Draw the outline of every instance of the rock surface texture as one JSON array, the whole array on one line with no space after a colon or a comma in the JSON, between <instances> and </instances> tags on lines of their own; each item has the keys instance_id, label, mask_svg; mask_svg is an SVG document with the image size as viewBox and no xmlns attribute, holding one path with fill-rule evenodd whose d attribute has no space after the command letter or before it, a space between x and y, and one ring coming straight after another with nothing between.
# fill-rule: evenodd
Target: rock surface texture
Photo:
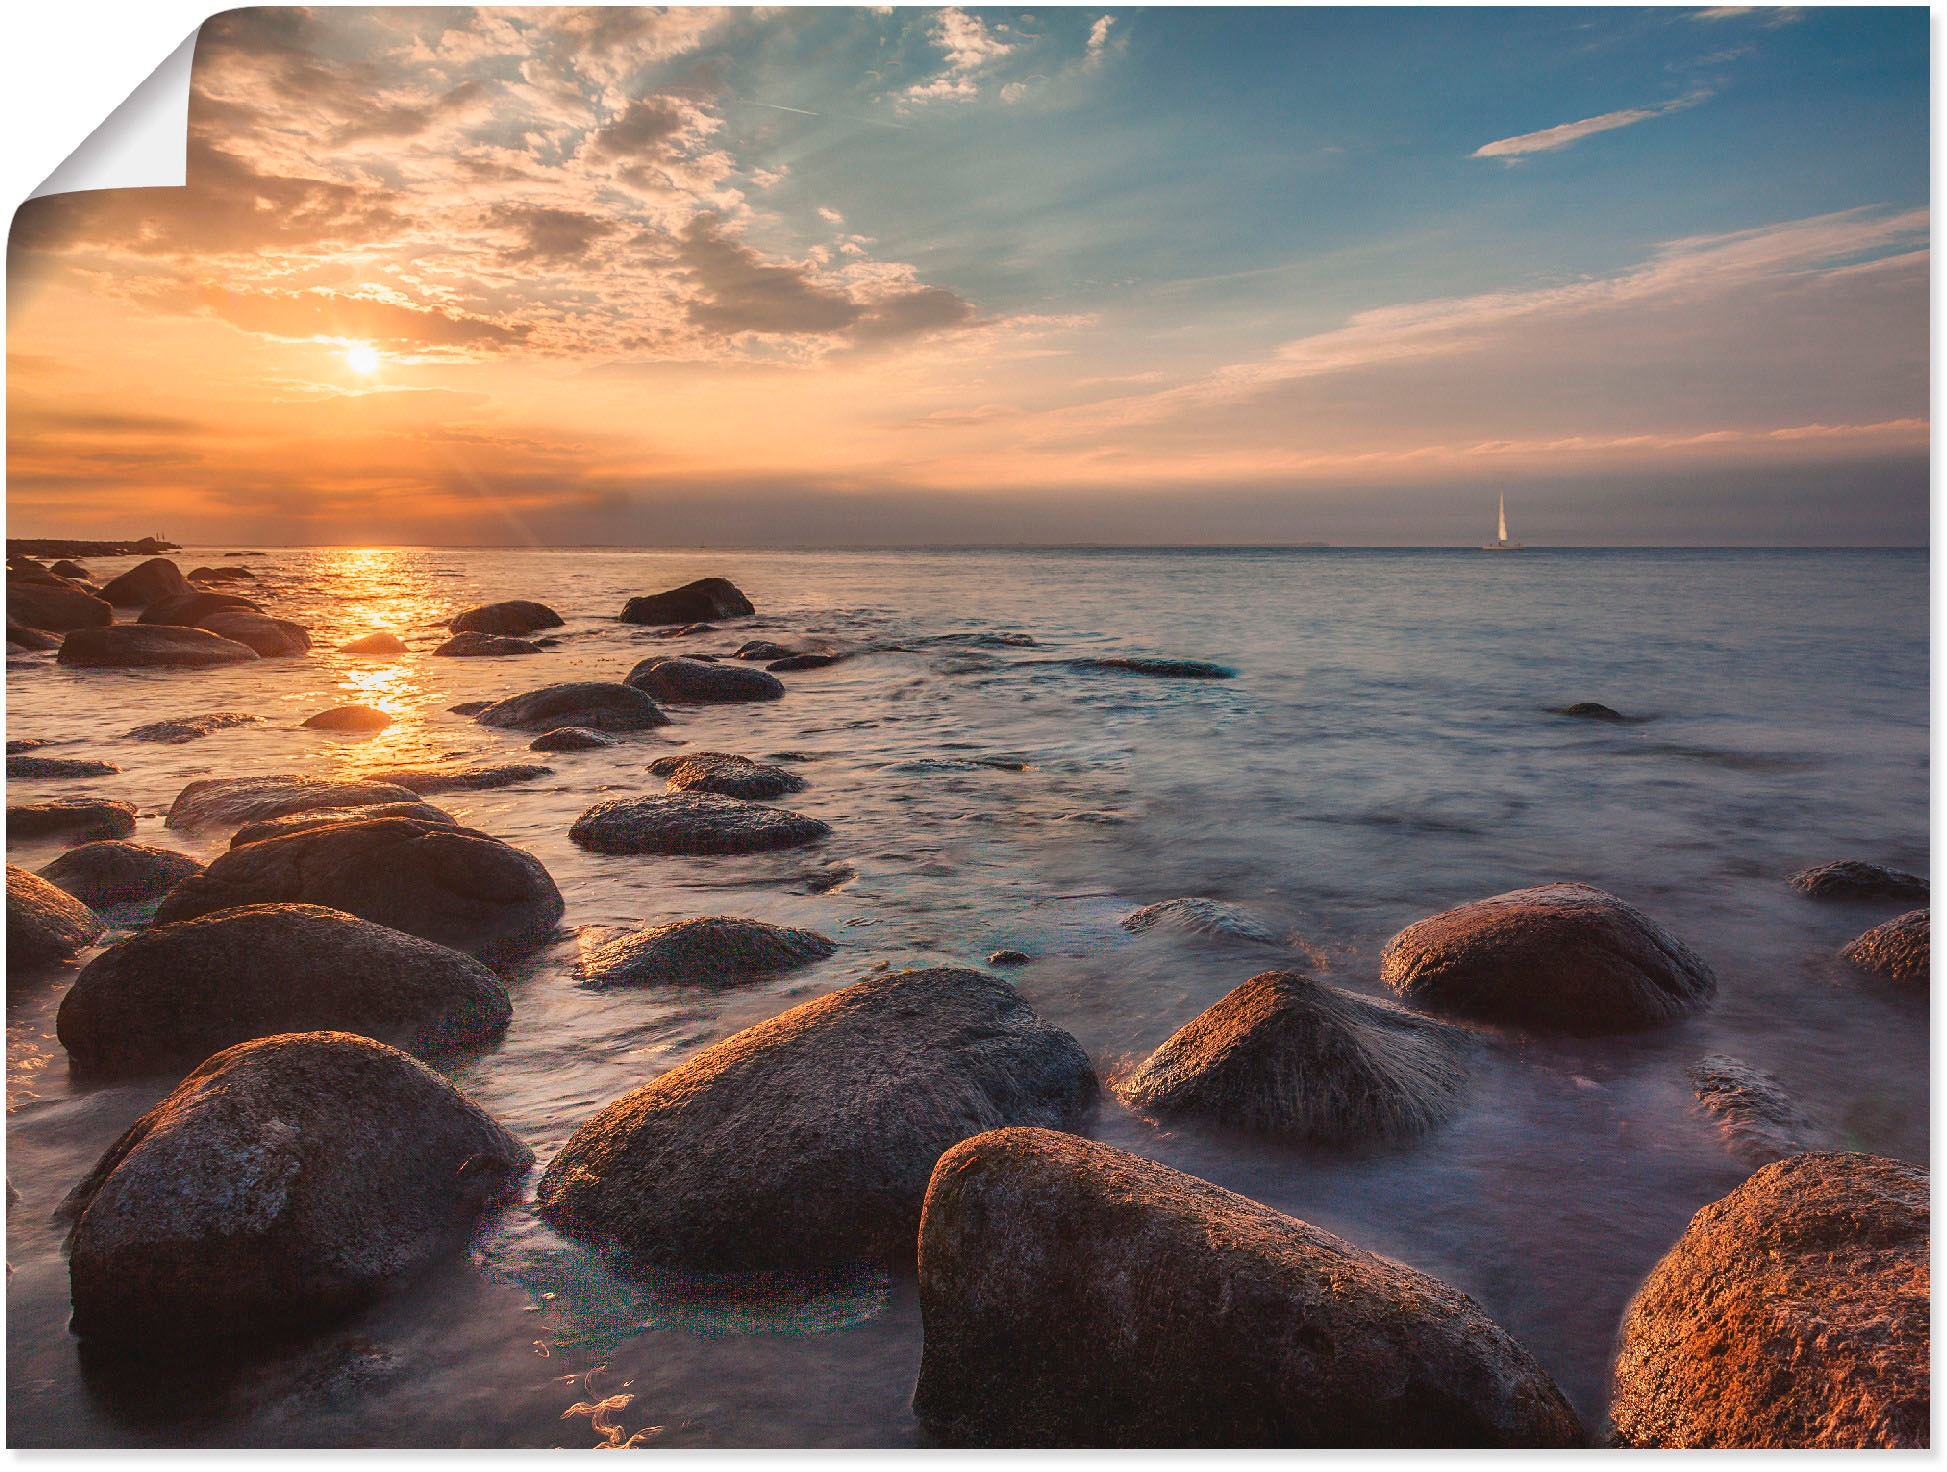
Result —
<instances>
[{"instance_id":1,"label":"rock surface texture","mask_svg":"<svg viewBox=\"0 0 1947 1472\"><path fill-rule=\"evenodd\" d=\"M1929 892L1928 880L1908 872L1861 860L1843 860L1820 865L1793 873L1786 878L1793 889L1815 898L1872 898L1925 899Z\"/></svg>"},{"instance_id":2,"label":"rock surface texture","mask_svg":"<svg viewBox=\"0 0 1947 1472\"><path fill-rule=\"evenodd\" d=\"M590 986L653 985L731 986L794 970L831 956L838 948L827 937L808 930L776 926L758 920L735 917L699 917L604 937L584 951L580 970Z\"/></svg>"},{"instance_id":3,"label":"rock surface texture","mask_svg":"<svg viewBox=\"0 0 1947 1472\"><path fill-rule=\"evenodd\" d=\"M417 800L417 793L395 784L368 781L346 782L292 776L201 779L186 785L173 801L165 826L183 829L239 824L301 812L314 812Z\"/></svg>"},{"instance_id":4,"label":"rock surface texture","mask_svg":"<svg viewBox=\"0 0 1947 1472\"><path fill-rule=\"evenodd\" d=\"M6 811L6 828L9 839L62 835L73 842L101 838L123 838L135 830L136 810L133 804L117 800L82 798L57 798L35 803L10 805Z\"/></svg>"},{"instance_id":5,"label":"rock surface texture","mask_svg":"<svg viewBox=\"0 0 1947 1472\"><path fill-rule=\"evenodd\" d=\"M40 870L40 876L90 907L131 904L157 899L182 880L202 870L204 864L190 856L176 851L114 840L99 840L71 848Z\"/></svg>"},{"instance_id":6,"label":"rock surface texture","mask_svg":"<svg viewBox=\"0 0 1947 1472\"><path fill-rule=\"evenodd\" d=\"M487 726L544 732L566 724L608 732L648 729L669 724L669 718L646 693L621 682L574 682L545 687L497 701L480 710L474 719Z\"/></svg>"},{"instance_id":7,"label":"rock surface texture","mask_svg":"<svg viewBox=\"0 0 1947 1472\"><path fill-rule=\"evenodd\" d=\"M519 637L539 630L563 627L563 620L554 610L541 603L522 600L511 600L471 608L455 616L447 626L454 634L467 633L505 637Z\"/></svg>"},{"instance_id":8,"label":"rock surface texture","mask_svg":"<svg viewBox=\"0 0 1947 1472\"><path fill-rule=\"evenodd\" d=\"M620 622L646 625L684 625L712 619L751 615L755 610L749 599L728 579L711 577L697 580L666 592L629 599L619 617Z\"/></svg>"},{"instance_id":9,"label":"rock surface texture","mask_svg":"<svg viewBox=\"0 0 1947 1472\"><path fill-rule=\"evenodd\" d=\"M86 905L42 877L10 864L7 868L6 962L9 975L62 960L94 943L105 930L101 922Z\"/></svg>"},{"instance_id":10,"label":"rock surface texture","mask_svg":"<svg viewBox=\"0 0 1947 1472\"><path fill-rule=\"evenodd\" d=\"M254 649L204 629L161 625L123 624L109 627L75 629L64 638L55 659L62 665L95 668L128 667L168 667L201 668L253 661L259 657Z\"/></svg>"},{"instance_id":11,"label":"rock surface texture","mask_svg":"<svg viewBox=\"0 0 1947 1472\"><path fill-rule=\"evenodd\" d=\"M1841 950L1842 959L1857 967L1895 981L1925 983L1930 977L1930 910L1919 908L1866 931Z\"/></svg>"},{"instance_id":12,"label":"rock surface texture","mask_svg":"<svg viewBox=\"0 0 1947 1472\"><path fill-rule=\"evenodd\" d=\"M737 664L679 657L644 660L631 669L626 682L658 699L676 703L736 703L779 700L786 693L783 683L770 673Z\"/></svg>"},{"instance_id":13,"label":"rock surface texture","mask_svg":"<svg viewBox=\"0 0 1947 1472\"><path fill-rule=\"evenodd\" d=\"M1791 1155L1832 1147L1828 1132L1801 1108L1773 1075L1727 1055L1711 1055L1700 1060L1686 1071L1701 1109L1712 1119L1728 1151L1751 1166L1760 1166Z\"/></svg>"},{"instance_id":14,"label":"rock surface texture","mask_svg":"<svg viewBox=\"0 0 1947 1472\"><path fill-rule=\"evenodd\" d=\"M743 756L716 752L694 752L661 757L649 763L648 772L663 779L671 790L700 792L748 800L768 800L806 789L805 779L777 765L756 762Z\"/></svg>"},{"instance_id":15,"label":"rock surface texture","mask_svg":"<svg viewBox=\"0 0 1947 1472\"><path fill-rule=\"evenodd\" d=\"M589 807L570 828L570 840L597 853L625 854L709 855L749 853L794 848L823 840L831 831L822 821L782 809L726 797L697 793L679 792L657 797L611 799Z\"/></svg>"}]
</instances>

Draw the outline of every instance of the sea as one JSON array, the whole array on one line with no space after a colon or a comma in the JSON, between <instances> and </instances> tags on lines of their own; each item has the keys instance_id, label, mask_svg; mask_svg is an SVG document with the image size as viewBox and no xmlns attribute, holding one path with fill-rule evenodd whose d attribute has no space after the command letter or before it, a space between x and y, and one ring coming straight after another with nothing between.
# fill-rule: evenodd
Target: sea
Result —
<instances>
[{"instance_id":1,"label":"sea","mask_svg":"<svg viewBox=\"0 0 1947 1472\"><path fill-rule=\"evenodd\" d=\"M620 1095L742 1028L887 966L978 965L1004 947L1034 958L1007 977L1111 1079L1252 974L1290 968L1380 998L1379 952L1402 926L1458 903L1549 880L1596 884L1645 911L1709 959L1721 988L1709 1010L1659 1031L1593 1040L1478 1027L1467 1096L1450 1123L1402 1145L1322 1149L1139 1116L1105 1095L1085 1132L1266 1203L1458 1286L1529 1348L1599 1432L1618 1326L1631 1293L1693 1215L1749 1174L1696 1103L1685 1068L1718 1053L1769 1071L1840 1146L1923 1162L1929 1157L1927 990L1857 974L1837 958L1847 940L1908 906L1896 901L1814 902L1786 886L1787 872L1845 857L1928 871L1928 560L1924 550L1612 550L1058 549L815 551L207 547L175 553L178 564L249 567L251 597L312 630L311 654L213 670L68 670L43 653L7 661L6 732L119 766L112 778L9 783L10 802L87 792L139 805L138 841L213 857L229 838L164 827L173 796L196 778L541 760L552 773L511 787L434 798L464 822L539 856L568 902L559 941L506 972L515 1017L500 1043L437 1065L537 1152L522 1198L482 1227L470 1249L355 1319L239 1366L101 1363L72 1338L59 1202L108 1145L177 1079L99 1086L71 1078L52 1023L70 972L8 991L7 1430L12 1446L924 1446L909 1404L923 1337L912 1267L698 1278L635 1268L547 1228L532 1211L533 1179L579 1124ZM525 734L485 728L447 708L563 681L620 678L644 656L817 637L864 651L828 668L788 673L782 701L675 709L673 724L606 749L534 757ZM831 825L820 849L744 858L602 857L568 842L574 817L601 799L661 790L648 761L680 749L791 756L810 787L786 803ZM576 935L714 913L816 929L839 943L832 959L773 982L724 991L581 987ZM554 648L509 658L432 658L454 612L511 597L545 601L566 619ZM759 613L675 640L615 619L626 599L703 576L732 578ZM1120 927L1136 906L1184 895L1244 906L1278 937L1272 945ZM1235 669L1230 680L1167 680L1061 662L1116 653L1197 658ZM132 727L219 710L266 718L180 746L128 740ZM305 716L348 701L381 705L396 722L372 736L308 731ZM351 656L336 646L382 629L409 641L404 657ZM1592 700L1635 719L1611 725L1553 713ZM9 842L9 862L38 869L60 846ZM104 580L136 559L92 559Z\"/></svg>"}]
</instances>

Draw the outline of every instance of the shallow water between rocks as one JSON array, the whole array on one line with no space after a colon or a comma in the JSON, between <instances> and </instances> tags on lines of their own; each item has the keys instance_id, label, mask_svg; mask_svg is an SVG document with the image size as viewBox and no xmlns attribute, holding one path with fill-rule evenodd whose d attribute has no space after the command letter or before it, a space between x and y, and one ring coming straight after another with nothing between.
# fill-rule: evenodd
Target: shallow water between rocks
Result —
<instances>
[{"instance_id":1,"label":"shallow water between rocks","mask_svg":"<svg viewBox=\"0 0 1947 1472\"><path fill-rule=\"evenodd\" d=\"M1793 868L1853 856L1927 872L1927 559L1924 551L1280 551L623 552L602 550L274 549L243 559L210 547L175 554L180 565L248 566L267 610L312 628L312 654L208 671L66 671L41 654L8 661L7 733L120 766L112 778L10 783L10 802L88 794L136 802L139 841L213 856L229 837L164 829L167 805L194 778L299 772L343 777L394 765L545 761L554 776L431 800L545 862L569 904L560 942L507 973L516 1016L498 1046L437 1064L548 1161L582 1119L730 1032L887 965L977 964L1002 947L1035 957L1008 978L1111 1076L1256 971L1295 966L1376 997L1379 949L1403 925L1455 903L1534 883L1574 878L1611 890L1659 919L1711 960L1722 988L1711 1011L1652 1034L1588 1041L1478 1028L1469 1096L1452 1123L1408 1145L1325 1151L1140 1118L1105 1098L1087 1132L1276 1206L1451 1282L1473 1296L1547 1366L1594 1431L1603 1421L1615 1331L1632 1290L1694 1212L1748 1175L1694 1106L1685 1066L1723 1052L1770 1071L1848 1146L1925 1162L1928 1149L1928 998L1845 968L1837 948L1908 904L1808 901L1782 883ZM177 1078L95 1088L71 1079L52 1024L72 967L8 992L8 1434L12 1445L922 1445L908 1402L922 1342L912 1270L702 1279L630 1272L540 1224L525 1198L482 1228L471 1251L353 1321L236 1370L96 1364L68 1333L67 1274L54 1207L106 1146ZM748 639L813 636L891 647L783 678L790 693L775 704L674 708L675 723L604 749L529 756L531 734L485 729L446 707L573 679L617 679L654 651L727 653ZM605 857L571 846L568 825L596 800L663 789L647 762L680 749L789 754L811 786L782 803L832 825L818 849L730 858ZM729 992L577 987L573 932L715 913L814 928L840 942L834 958L785 979ZM428 657L459 608L512 597L546 601L567 620L546 653L484 660ZM733 578L760 613L684 639L614 622L625 599L707 575ZM1243 904L1285 940L1275 947L1117 927L1130 908L1182 894ZM1049 662L1124 652L1217 660L1240 672L1230 681L1165 680ZM178 746L127 741L131 727L217 710L269 718ZM384 706L397 723L370 737L302 730L307 714L353 701ZM400 658L345 655L334 646L385 628L413 646ZM1611 726L1548 713L1583 699L1647 719ZM59 843L9 844L10 861L39 869ZM137 559L88 559L104 579Z\"/></svg>"}]
</instances>

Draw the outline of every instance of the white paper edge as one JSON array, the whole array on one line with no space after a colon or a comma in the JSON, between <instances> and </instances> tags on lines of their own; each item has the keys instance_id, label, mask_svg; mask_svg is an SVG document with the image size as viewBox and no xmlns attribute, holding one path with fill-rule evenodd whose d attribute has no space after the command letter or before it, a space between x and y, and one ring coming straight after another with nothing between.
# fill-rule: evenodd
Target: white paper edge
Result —
<instances>
[{"instance_id":1,"label":"white paper edge","mask_svg":"<svg viewBox=\"0 0 1947 1472\"><path fill-rule=\"evenodd\" d=\"M198 31L194 31L29 195L29 199L62 193L106 189L182 187L186 184L187 130L192 63Z\"/></svg>"}]
</instances>

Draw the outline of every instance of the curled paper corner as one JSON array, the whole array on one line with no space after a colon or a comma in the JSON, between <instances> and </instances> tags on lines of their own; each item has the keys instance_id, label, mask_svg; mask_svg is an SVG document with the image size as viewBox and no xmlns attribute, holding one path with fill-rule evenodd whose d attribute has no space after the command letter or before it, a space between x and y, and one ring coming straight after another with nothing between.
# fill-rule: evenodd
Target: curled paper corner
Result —
<instances>
[{"instance_id":1,"label":"curled paper corner","mask_svg":"<svg viewBox=\"0 0 1947 1472\"><path fill-rule=\"evenodd\" d=\"M61 193L93 190L184 186L186 182L187 128L192 64L198 32L194 31L29 195L30 199Z\"/></svg>"}]
</instances>

